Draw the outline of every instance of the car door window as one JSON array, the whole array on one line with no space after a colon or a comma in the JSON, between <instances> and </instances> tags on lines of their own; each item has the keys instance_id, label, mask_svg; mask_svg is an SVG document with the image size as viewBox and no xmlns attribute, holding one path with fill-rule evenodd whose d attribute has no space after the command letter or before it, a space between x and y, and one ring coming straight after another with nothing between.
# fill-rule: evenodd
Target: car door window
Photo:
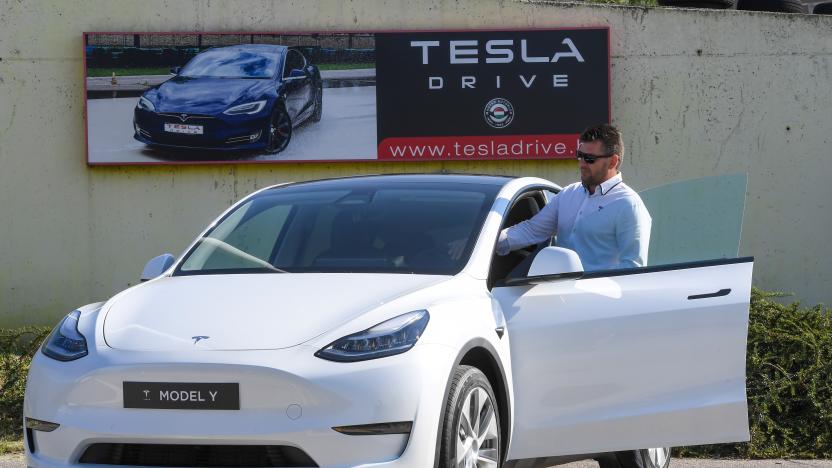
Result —
<instances>
[{"instance_id":1,"label":"car door window","mask_svg":"<svg viewBox=\"0 0 832 468\"><path fill-rule=\"evenodd\" d=\"M284 72L283 76L288 77L293 69L303 69L305 65L305 60L303 56L297 51L293 50L288 50L286 57L286 63L284 68Z\"/></svg>"},{"instance_id":2,"label":"car door window","mask_svg":"<svg viewBox=\"0 0 832 468\"><path fill-rule=\"evenodd\" d=\"M540 189L534 189L522 194L515 200L505 216L501 230L512 226L531 218L541 210L545 203L544 198L545 196ZM536 250L537 246L529 246L525 248L515 250L504 256L493 254L489 276L488 287L505 278L520 265Z\"/></svg>"},{"instance_id":3,"label":"car door window","mask_svg":"<svg viewBox=\"0 0 832 468\"><path fill-rule=\"evenodd\" d=\"M709 259L731 258L739 255L747 181L746 174L728 174L681 181L645 190L639 193L652 218L652 227L647 265L661 265Z\"/></svg>"}]
</instances>

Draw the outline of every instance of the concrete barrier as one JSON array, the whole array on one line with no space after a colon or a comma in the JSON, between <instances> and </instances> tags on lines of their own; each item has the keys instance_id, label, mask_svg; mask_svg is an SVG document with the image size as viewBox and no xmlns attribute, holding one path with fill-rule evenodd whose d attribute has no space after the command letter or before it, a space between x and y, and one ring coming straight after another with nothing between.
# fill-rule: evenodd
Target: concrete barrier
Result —
<instances>
[{"instance_id":1,"label":"concrete barrier","mask_svg":"<svg viewBox=\"0 0 832 468\"><path fill-rule=\"evenodd\" d=\"M741 254L756 256L755 285L793 292L806 303L832 302L829 232L832 228L832 185L829 181L832 95L832 17L730 11L598 6L547 1L476 0L434 0L379 2L372 0L321 0L312 7L307 0L164 1L92 0L72 2L46 0L35 2L3 2L0 22L0 326L52 322L78 305L103 299L137 281L145 261L162 252L178 253L224 207L256 188L285 181L371 173L444 171L536 175L566 184L578 178L576 162L529 161L312 164L124 167L89 167L85 166L82 31L311 31L535 28L602 25L611 27L613 122L622 128L628 148L623 167L624 180L639 190L682 179L740 172L750 175Z\"/></svg>"}]
</instances>

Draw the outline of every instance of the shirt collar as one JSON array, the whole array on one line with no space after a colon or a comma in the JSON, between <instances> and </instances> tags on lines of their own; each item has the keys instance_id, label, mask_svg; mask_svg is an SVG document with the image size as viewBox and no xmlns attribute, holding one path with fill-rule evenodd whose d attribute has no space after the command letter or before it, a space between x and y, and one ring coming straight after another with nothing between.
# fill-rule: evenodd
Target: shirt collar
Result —
<instances>
[{"instance_id":1,"label":"shirt collar","mask_svg":"<svg viewBox=\"0 0 832 468\"><path fill-rule=\"evenodd\" d=\"M623 178L620 172L616 174L616 175L602 183L598 187L602 195L606 195L609 191L617 185L622 182Z\"/></svg>"}]
</instances>

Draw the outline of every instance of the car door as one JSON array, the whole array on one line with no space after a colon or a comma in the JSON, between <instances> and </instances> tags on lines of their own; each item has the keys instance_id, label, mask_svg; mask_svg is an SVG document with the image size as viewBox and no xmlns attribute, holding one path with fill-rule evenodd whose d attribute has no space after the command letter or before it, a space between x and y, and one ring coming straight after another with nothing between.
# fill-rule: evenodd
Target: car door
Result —
<instances>
[{"instance_id":1,"label":"car door","mask_svg":"<svg viewBox=\"0 0 832 468\"><path fill-rule=\"evenodd\" d=\"M508 457L513 460L561 455L591 453L640 448L743 441L749 439L745 386L745 358L752 265L750 257L587 274L581 277L520 280L492 289L504 312L510 345L514 393L514 422Z\"/></svg>"},{"instance_id":2,"label":"car door","mask_svg":"<svg viewBox=\"0 0 832 468\"><path fill-rule=\"evenodd\" d=\"M657 219L674 210L651 209L654 228L650 240L661 244L660 264L647 267L509 279L497 283L491 292L503 310L510 347L513 382L514 415L507 460L522 460L643 448L743 441L749 439L745 383L745 361L753 258L737 258L740 223L730 223L718 246L709 240L701 251L706 256L719 251L723 259L690 261L695 252L688 248L695 236L712 236L710 225L698 229L691 220L683 233ZM731 186L711 179L668 185L647 197L657 200L672 192L680 199L693 200L703 187ZM742 215L745 183L733 196L721 196L721 208ZM707 208L702 208L701 224L711 222Z\"/></svg>"},{"instance_id":3,"label":"car door","mask_svg":"<svg viewBox=\"0 0 832 468\"><path fill-rule=\"evenodd\" d=\"M310 76L305 71L305 58L296 50L291 49L287 51L286 56L283 74L283 81L285 87L287 110L294 124L307 104L312 87L312 81ZM293 70L298 70L305 73L299 76L291 76Z\"/></svg>"}]
</instances>

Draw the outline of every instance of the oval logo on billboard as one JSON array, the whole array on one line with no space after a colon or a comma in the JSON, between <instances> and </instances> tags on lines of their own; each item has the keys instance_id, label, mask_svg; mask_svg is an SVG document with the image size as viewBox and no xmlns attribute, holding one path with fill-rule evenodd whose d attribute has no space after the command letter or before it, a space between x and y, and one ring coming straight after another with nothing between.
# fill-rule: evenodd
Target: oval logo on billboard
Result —
<instances>
[{"instance_id":1,"label":"oval logo on billboard","mask_svg":"<svg viewBox=\"0 0 832 468\"><path fill-rule=\"evenodd\" d=\"M501 98L493 98L485 105L484 112L484 117L486 122L493 128L505 128L512 122L514 115L514 110L512 105L507 99Z\"/></svg>"}]
</instances>

